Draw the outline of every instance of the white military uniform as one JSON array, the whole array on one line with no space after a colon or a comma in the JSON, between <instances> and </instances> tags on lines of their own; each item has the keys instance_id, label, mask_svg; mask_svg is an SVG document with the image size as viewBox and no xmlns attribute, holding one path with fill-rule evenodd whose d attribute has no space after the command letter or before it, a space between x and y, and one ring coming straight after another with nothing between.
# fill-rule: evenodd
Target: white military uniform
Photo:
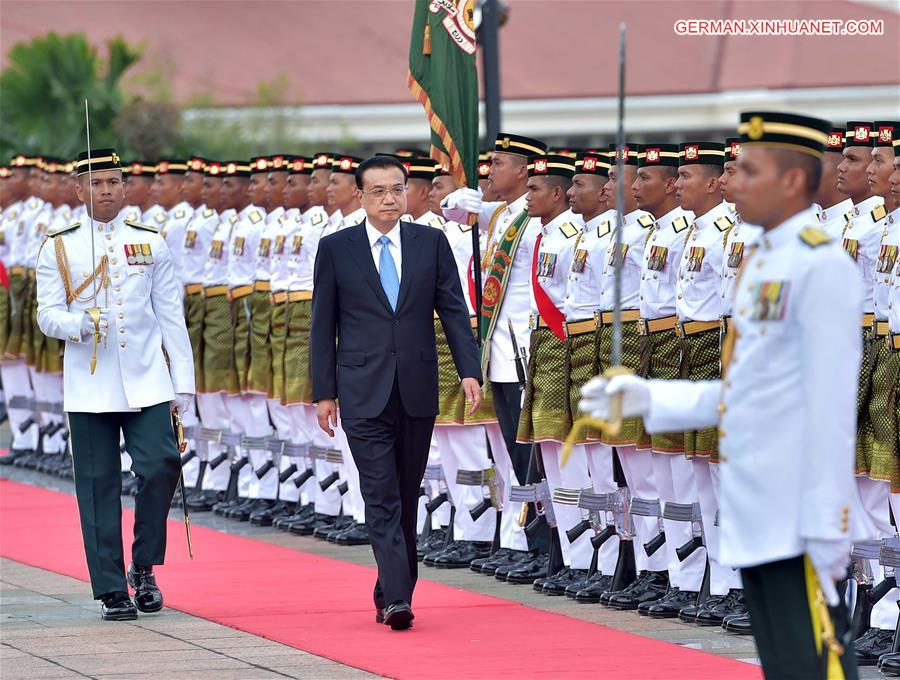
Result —
<instances>
[{"instance_id":1,"label":"white military uniform","mask_svg":"<svg viewBox=\"0 0 900 680\"><path fill-rule=\"evenodd\" d=\"M842 238L843 232L847 226L852 216L853 208L853 203L852 199L848 198L832 206L825 208L820 208L817 213L819 229L821 229L832 238L837 240Z\"/></svg>"},{"instance_id":2,"label":"white military uniform","mask_svg":"<svg viewBox=\"0 0 900 680\"><path fill-rule=\"evenodd\" d=\"M864 293L845 255L818 230L808 228L818 223L812 208L796 214L761 238L760 247L749 258L736 291L734 329L736 340L724 380L703 382L650 381L651 405L644 425L653 433L720 425L720 460L721 480L720 545L722 562L735 567L749 567L803 555L807 539L833 540L863 537L853 509L856 492L852 474L855 451L855 401L861 351L858 322Z\"/></svg>"},{"instance_id":3,"label":"white military uniform","mask_svg":"<svg viewBox=\"0 0 900 680\"><path fill-rule=\"evenodd\" d=\"M722 264L722 289L721 293L723 314L726 317L731 317L733 311L734 291L737 275L740 269L744 257L757 242L764 231L761 227L744 222L740 215L735 213L730 205L735 224L728 233L725 245L725 254Z\"/></svg>"},{"instance_id":4,"label":"white military uniform","mask_svg":"<svg viewBox=\"0 0 900 680\"><path fill-rule=\"evenodd\" d=\"M179 276L179 280L183 283L187 282L183 277L183 269L182 264L184 236L187 226L193 218L195 210L188 202L182 201L166 212L166 219L160 231L172 254L174 263Z\"/></svg>"},{"instance_id":5,"label":"white military uniform","mask_svg":"<svg viewBox=\"0 0 900 680\"><path fill-rule=\"evenodd\" d=\"M45 243L38 260L38 324L46 335L66 341L64 369L66 411L98 413L136 410L173 400L176 393L195 393L193 360L180 301L180 288L168 248L160 235L153 230L127 223L118 215L112 222L78 225L57 234ZM97 348L96 372L90 373L93 337L82 338L81 331L86 309L93 305L91 284L69 303L66 299L66 289L57 262L55 239L63 239L73 291L90 277L93 270L91 240L98 257L108 257L109 284L98 290L97 305L109 310L109 338Z\"/></svg>"}]
</instances>

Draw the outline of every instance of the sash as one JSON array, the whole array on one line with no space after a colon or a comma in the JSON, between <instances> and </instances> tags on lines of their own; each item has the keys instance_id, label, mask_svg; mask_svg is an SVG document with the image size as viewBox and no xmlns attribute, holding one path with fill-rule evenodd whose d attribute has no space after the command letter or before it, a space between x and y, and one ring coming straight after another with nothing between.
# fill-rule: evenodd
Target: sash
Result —
<instances>
[{"instance_id":1,"label":"sash","mask_svg":"<svg viewBox=\"0 0 900 680\"><path fill-rule=\"evenodd\" d=\"M537 238L535 245L531 273L531 282L536 304L540 317L544 319L550 329L560 341L565 342L566 338L565 321L565 316L555 305L538 281L538 266L540 247L544 233L540 233Z\"/></svg>"},{"instance_id":2,"label":"sash","mask_svg":"<svg viewBox=\"0 0 900 680\"><path fill-rule=\"evenodd\" d=\"M487 375L490 351L490 341L496 326L508 282L509 272L520 241L530 218L527 211L523 210L515 218L500 239L493 254L493 258L484 283L481 312L482 366L483 375Z\"/></svg>"}]
</instances>

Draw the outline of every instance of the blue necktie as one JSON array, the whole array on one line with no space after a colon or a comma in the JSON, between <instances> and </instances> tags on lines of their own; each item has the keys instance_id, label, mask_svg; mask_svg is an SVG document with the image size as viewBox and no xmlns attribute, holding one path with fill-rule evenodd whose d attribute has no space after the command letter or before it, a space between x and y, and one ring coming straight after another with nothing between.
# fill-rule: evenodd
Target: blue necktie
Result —
<instances>
[{"instance_id":1,"label":"blue necktie","mask_svg":"<svg viewBox=\"0 0 900 680\"><path fill-rule=\"evenodd\" d=\"M380 279L385 293L390 303L393 310L396 311L397 302L400 288L399 278L394 260L390 253L389 248L390 240L385 234L378 239L381 246L379 265L379 269Z\"/></svg>"}]
</instances>

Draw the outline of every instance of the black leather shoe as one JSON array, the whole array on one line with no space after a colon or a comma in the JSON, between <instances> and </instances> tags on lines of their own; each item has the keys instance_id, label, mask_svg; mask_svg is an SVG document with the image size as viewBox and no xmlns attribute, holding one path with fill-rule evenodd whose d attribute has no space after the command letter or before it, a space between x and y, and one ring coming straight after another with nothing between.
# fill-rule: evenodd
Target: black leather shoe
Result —
<instances>
[{"instance_id":1,"label":"black leather shoe","mask_svg":"<svg viewBox=\"0 0 900 680\"><path fill-rule=\"evenodd\" d=\"M134 604L141 612L150 613L161 611L163 605L163 596L157 584L151 567L138 566L132 563L129 567L126 576L128 583L135 591Z\"/></svg>"},{"instance_id":2,"label":"black leather shoe","mask_svg":"<svg viewBox=\"0 0 900 680\"><path fill-rule=\"evenodd\" d=\"M371 542L365 524L355 524L338 535L333 542L339 545L349 546L360 545L367 545Z\"/></svg>"},{"instance_id":3,"label":"black leather shoe","mask_svg":"<svg viewBox=\"0 0 900 680\"><path fill-rule=\"evenodd\" d=\"M224 500L224 492L208 491L202 491L192 497L188 497L187 507L190 512L207 512L212 511L216 504Z\"/></svg>"},{"instance_id":4,"label":"black leather shoe","mask_svg":"<svg viewBox=\"0 0 900 680\"><path fill-rule=\"evenodd\" d=\"M37 462L37 455L36 451L28 449L23 451L22 455L16 457L12 464L16 467L20 467L28 469L35 469Z\"/></svg>"},{"instance_id":5,"label":"black leather shoe","mask_svg":"<svg viewBox=\"0 0 900 680\"><path fill-rule=\"evenodd\" d=\"M520 551L507 548L501 548L485 558L474 559L470 567L471 570L477 573L493 575L501 564L506 564L527 559L528 553L524 551Z\"/></svg>"},{"instance_id":6,"label":"black leather shoe","mask_svg":"<svg viewBox=\"0 0 900 680\"><path fill-rule=\"evenodd\" d=\"M882 674L893 677L900 676L900 652L895 652L886 654L879 657L878 666Z\"/></svg>"},{"instance_id":7,"label":"black leather shoe","mask_svg":"<svg viewBox=\"0 0 900 680\"><path fill-rule=\"evenodd\" d=\"M696 624L696 619L699 608L700 610L700 605L695 602L680 609L677 614L677 618L681 621L687 623Z\"/></svg>"},{"instance_id":8,"label":"black leather shoe","mask_svg":"<svg viewBox=\"0 0 900 680\"><path fill-rule=\"evenodd\" d=\"M645 614L653 618L676 618L682 608L697 604L698 594L696 591L683 591L674 587L665 596L655 603L645 606L641 605L638 609L639 614Z\"/></svg>"},{"instance_id":9,"label":"black leather shoe","mask_svg":"<svg viewBox=\"0 0 900 680\"><path fill-rule=\"evenodd\" d=\"M352 526L355 522L352 517L342 515L337 517L333 523L316 527L312 532L314 537L324 540L327 540L329 535L333 532L340 532Z\"/></svg>"},{"instance_id":10,"label":"black leather shoe","mask_svg":"<svg viewBox=\"0 0 900 680\"><path fill-rule=\"evenodd\" d=\"M29 451L22 449L11 449L9 453L0 457L0 466L6 466L13 465L17 459L26 454Z\"/></svg>"},{"instance_id":11,"label":"black leather shoe","mask_svg":"<svg viewBox=\"0 0 900 680\"><path fill-rule=\"evenodd\" d=\"M613 580L613 576L609 575L601 575L597 578L589 579L584 588L576 592L573 599L577 602L582 603L599 603L603 594L608 593L612 587ZM568 589L566 594L568 597Z\"/></svg>"},{"instance_id":12,"label":"black leather shoe","mask_svg":"<svg viewBox=\"0 0 900 680\"><path fill-rule=\"evenodd\" d=\"M739 589L733 589L723 597L711 597L699 607L696 616L696 624L704 626L721 626L727 616L738 614L746 614L747 610L743 602L743 591Z\"/></svg>"},{"instance_id":13,"label":"black leather shoe","mask_svg":"<svg viewBox=\"0 0 900 680\"><path fill-rule=\"evenodd\" d=\"M501 578L502 569L498 569L495 578L502 580L512 584L533 584L536 579L543 578L547 576L549 561L549 554L541 554L530 560L527 560L518 565L513 565L507 573Z\"/></svg>"},{"instance_id":14,"label":"black leather shoe","mask_svg":"<svg viewBox=\"0 0 900 680\"><path fill-rule=\"evenodd\" d=\"M854 642L854 646L856 653L856 658L858 666L872 666L877 664L879 657L892 651L892 647L894 632L893 630L870 628L866 633Z\"/></svg>"},{"instance_id":15,"label":"black leather shoe","mask_svg":"<svg viewBox=\"0 0 900 680\"><path fill-rule=\"evenodd\" d=\"M212 510L214 514L225 517L226 513L241 503L245 502L246 499L240 497L236 497L228 500L224 499L214 504Z\"/></svg>"},{"instance_id":16,"label":"black leather shoe","mask_svg":"<svg viewBox=\"0 0 900 680\"><path fill-rule=\"evenodd\" d=\"M436 568L449 569L456 569L469 567L474 559L488 557L492 545L488 542L460 541L454 550L444 553L433 561Z\"/></svg>"},{"instance_id":17,"label":"black leather shoe","mask_svg":"<svg viewBox=\"0 0 900 680\"><path fill-rule=\"evenodd\" d=\"M273 526L278 529L285 530L289 530L290 523L304 521L312 517L315 513L314 508L314 504L310 503L305 506L297 507L294 513L284 517L273 519Z\"/></svg>"},{"instance_id":18,"label":"black leather shoe","mask_svg":"<svg viewBox=\"0 0 900 680\"><path fill-rule=\"evenodd\" d=\"M384 624L384 609L376 607L375 620L376 624Z\"/></svg>"},{"instance_id":19,"label":"black leather shoe","mask_svg":"<svg viewBox=\"0 0 900 680\"><path fill-rule=\"evenodd\" d=\"M261 512L270 508L276 502L266 499L253 499L250 503L240 506L231 512L228 517L242 522L249 521L251 515Z\"/></svg>"},{"instance_id":20,"label":"black leather shoe","mask_svg":"<svg viewBox=\"0 0 900 680\"><path fill-rule=\"evenodd\" d=\"M411 628L413 619L415 618L409 603L405 601L397 601L388 606L383 613L384 624L390 626L392 630L405 630Z\"/></svg>"},{"instance_id":21,"label":"black leather shoe","mask_svg":"<svg viewBox=\"0 0 900 680\"><path fill-rule=\"evenodd\" d=\"M610 590L600 595L599 604L610 607L610 600L613 596L627 594L629 595L634 589L639 588L646 587L647 582L653 579L653 573L648 571L643 571L636 575L635 580L624 588L616 591Z\"/></svg>"},{"instance_id":22,"label":"black leather shoe","mask_svg":"<svg viewBox=\"0 0 900 680\"><path fill-rule=\"evenodd\" d=\"M421 562L426 566L432 567L435 566L435 560L445 554L448 554L457 549L462 542L460 541L453 541L445 545L441 544L434 550L426 554Z\"/></svg>"},{"instance_id":23,"label":"black leather shoe","mask_svg":"<svg viewBox=\"0 0 900 680\"><path fill-rule=\"evenodd\" d=\"M570 585L578 583L583 583L587 578L587 570L570 568L545 581L541 592L546 595L555 596L560 596L564 595L566 588Z\"/></svg>"},{"instance_id":24,"label":"black leather shoe","mask_svg":"<svg viewBox=\"0 0 900 680\"><path fill-rule=\"evenodd\" d=\"M287 503L280 501L273 504L251 512L249 516L250 524L256 526L271 526L273 522L273 518L285 512L287 507Z\"/></svg>"},{"instance_id":25,"label":"black leather shoe","mask_svg":"<svg viewBox=\"0 0 900 680\"><path fill-rule=\"evenodd\" d=\"M666 572L648 572L644 578L640 579L620 593L614 594L609 597L609 606L622 610L634 610L646 603L655 602L664 596L668 587L668 576Z\"/></svg>"},{"instance_id":26,"label":"black leather shoe","mask_svg":"<svg viewBox=\"0 0 900 680\"><path fill-rule=\"evenodd\" d=\"M316 529L325 526L332 527L337 520L337 516L315 513L312 518L296 523L292 523L289 527L290 533L298 535L312 535Z\"/></svg>"},{"instance_id":27,"label":"black leather shoe","mask_svg":"<svg viewBox=\"0 0 900 680\"><path fill-rule=\"evenodd\" d=\"M592 575L588 576L586 571L584 578L569 584L565 589L564 596L574 600L578 592L585 589L603 576L599 571L595 571Z\"/></svg>"},{"instance_id":28,"label":"black leather shoe","mask_svg":"<svg viewBox=\"0 0 900 680\"><path fill-rule=\"evenodd\" d=\"M729 632L742 635L752 635L752 628L749 614L737 614L726 617L722 623L722 627Z\"/></svg>"},{"instance_id":29,"label":"black leather shoe","mask_svg":"<svg viewBox=\"0 0 900 680\"><path fill-rule=\"evenodd\" d=\"M447 534L445 529L432 529L426 539L417 541L417 559L419 562L423 561L426 555L442 549L446 544Z\"/></svg>"},{"instance_id":30,"label":"black leather shoe","mask_svg":"<svg viewBox=\"0 0 900 680\"><path fill-rule=\"evenodd\" d=\"M138 616L138 611L134 604L126 592L111 592L100 597L101 619L111 621L118 621L135 620Z\"/></svg>"}]
</instances>

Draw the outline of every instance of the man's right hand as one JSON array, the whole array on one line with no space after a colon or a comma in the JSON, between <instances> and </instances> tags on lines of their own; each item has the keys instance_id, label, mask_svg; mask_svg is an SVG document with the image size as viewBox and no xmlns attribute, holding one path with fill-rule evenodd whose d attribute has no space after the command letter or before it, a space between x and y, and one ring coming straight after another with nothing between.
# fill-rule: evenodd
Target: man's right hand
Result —
<instances>
[{"instance_id":1,"label":"man's right hand","mask_svg":"<svg viewBox=\"0 0 900 680\"><path fill-rule=\"evenodd\" d=\"M82 319L81 330L81 335L83 340L90 338L95 333L95 324L89 313L85 311ZM100 309L99 314L99 325L100 339L102 340L107 337L109 325L108 318L108 309Z\"/></svg>"},{"instance_id":2,"label":"man's right hand","mask_svg":"<svg viewBox=\"0 0 900 680\"><path fill-rule=\"evenodd\" d=\"M622 417L646 416L650 410L651 399L648 381L635 375L621 375L608 379L602 376L594 377L580 389L582 398L579 404L579 410L597 419L606 420L610 419L611 400L614 395L621 395L622 401Z\"/></svg>"},{"instance_id":3,"label":"man's right hand","mask_svg":"<svg viewBox=\"0 0 900 680\"><path fill-rule=\"evenodd\" d=\"M470 213L480 214L483 201L480 191L464 187L453 192L446 197L441 205L445 218L461 223L465 222L466 216Z\"/></svg>"},{"instance_id":4,"label":"man's right hand","mask_svg":"<svg viewBox=\"0 0 900 680\"><path fill-rule=\"evenodd\" d=\"M317 420L320 428L327 433L329 437L334 437L334 432L333 428L337 426L337 405L335 400L328 399L318 401L316 405L317 409Z\"/></svg>"}]
</instances>

